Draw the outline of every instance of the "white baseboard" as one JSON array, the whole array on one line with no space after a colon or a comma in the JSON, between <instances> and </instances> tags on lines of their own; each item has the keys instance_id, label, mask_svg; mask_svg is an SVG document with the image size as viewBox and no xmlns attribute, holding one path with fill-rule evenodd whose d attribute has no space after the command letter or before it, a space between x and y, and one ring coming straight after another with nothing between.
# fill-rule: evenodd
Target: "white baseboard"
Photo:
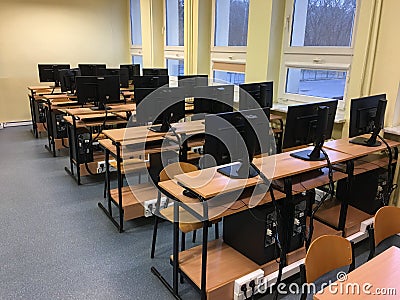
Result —
<instances>
[{"instance_id":1,"label":"white baseboard","mask_svg":"<svg viewBox=\"0 0 400 300\"><path fill-rule=\"evenodd\" d=\"M8 127L12 127L25 126L32 125L32 121L20 121L16 122L8 122L0 123L0 129L2 129Z\"/></svg>"}]
</instances>

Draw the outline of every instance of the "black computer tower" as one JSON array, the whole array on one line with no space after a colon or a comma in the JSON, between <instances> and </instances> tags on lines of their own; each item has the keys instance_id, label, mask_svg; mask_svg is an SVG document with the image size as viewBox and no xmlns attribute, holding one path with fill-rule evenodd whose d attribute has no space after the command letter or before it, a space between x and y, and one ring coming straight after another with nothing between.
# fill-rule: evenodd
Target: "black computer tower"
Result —
<instances>
[{"instance_id":1,"label":"black computer tower","mask_svg":"<svg viewBox=\"0 0 400 300\"><path fill-rule=\"evenodd\" d=\"M65 114L63 114L57 111L52 111L51 114L51 126L52 124L51 133L52 137L56 139L66 138L68 137L67 128L67 123L63 118Z\"/></svg>"},{"instance_id":2,"label":"black computer tower","mask_svg":"<svg viewBox=\"0 0 400 300\"><path fill-rule=\"evenodd\" d=\"M79 164L93 162L93 155L92 136L90 132L87 128L78 128L74 129L71 125L71 138L69 139L70 143L70 150L72 154L72 158Z\"/></svg>"},{"instance_id":3,"label":"black computer tower","mask_svg":"<svg viewBox=\"0 0 400 300\"><path fill-rule=\"evenodd\" d=\"M262 265L279 257L280 253L279 248L276 242L277 224L277 216L272 203L264 205L233 214L224 218L223 225L223 236L224 242L258 264ZM288 250L288 253L304 246L308 203L312 203L314 195L314 193L308 193L304 195L300 194L293 197L292 203L287 207L292 212L288 215L294 220L292 224ZM279 232L279 238L283 240L283 232ZM281 210L284 208L279 204ZM280 220L284 222L288 220Z\"/></svg>"},{"instance_id":4,"label":"black computer tower","mask_svg":"<svg viewBox=\"0 0 400 300\"><path fill-rule=\"evenodd\" d=\"M355 176L354 177L352 182L350 192L347 188L347 180L339 180L337 184L337 198L340 200L345 200L350 205L368 214L373 215L377 212L377 210L383 206L382 199L382 194L387 188L387 169L376 169L371 171L365 172Z\"/></svg>"}]
</instances>

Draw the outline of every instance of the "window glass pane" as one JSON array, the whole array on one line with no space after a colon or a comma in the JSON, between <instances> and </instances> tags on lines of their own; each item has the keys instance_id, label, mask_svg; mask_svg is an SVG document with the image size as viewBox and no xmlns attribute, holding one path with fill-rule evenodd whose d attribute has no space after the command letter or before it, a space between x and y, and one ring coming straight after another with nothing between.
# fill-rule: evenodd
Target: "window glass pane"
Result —
<instances>
[{"instance_id":1,"label":"window glass pane","mask_svg":"<svg viewBox=\"0 0 400 300\"><path fill-rule=\"evenodd\" d=\"M166 46L184 46L184 0L166 0Z\"/></svg>"},{"instance_id":2,"label":"window glass pane","mask_svg":"<svg viewBox=\"0 0 400 300\"><path fill-rule=\"evenodd\" d=\"M215 70L213 72L213 77L216 82L220 82L223 83L228 82L237 85L244 83L245 79L245 74L241 73L232 72Z\"/></svg>"},{"instance_id":3,"label":"window glass pane","mask_svg":"<svg viewBox=\"0 0 400 300\"><path fill-rule=\"evenodd\" d=\"M135 64L140 64L140 70L144 69L143 68L143 61L142 56L137 55L133 55L132 58L132 63Z\"/></svg>"},{"instance_id":4,"label":"window glass pane","mask_svg":"<svg viewBox=\"0 0 400 300\"><path fill-rule=\"evenodd\" d=\"M325 98L342 100L344 96L347 72L346 71L328 70L317 70L294 68L289 68L287 74L286 89L286 93L295 94Z\"/></svg>"},{"instance_id":5,"label":"window glass pane","mask_svg":"<svg viewBox=\"0 0 400 300\"><path fill-rule=\"evenodd\" d=\"M141 21L140 8L140 0L132 0L130 1L131 5L131 13L130 17L131 25L131 39L132 45L142 45Z\"/></svg>"},{"instance_id":6,"label":"window glass pane","mask_svg":"<svg viewBox=\"0 0 400 300\"><path fill-rule=\"evenodd\" d=\"M167 61L168 74L171 76L177 76L184 75L184 60L170 59L165 60Z\"/></svg>"},{"instance_id":7,"label":"window glass pane","mask_svg":"<svg viewBox=\"0 0 400 300\"><path fill-rule=\"evenodd\" d=\"M250 0L216 0L215 15L215 27L214 46L247 46L248 21L249 3Z\"/></svg>"},{"instance_id":8,"label":"window glass pane","mask_svg":"<svg viewBox=\"0 0 400 300\"><path fill-rule=\"evenodd\" d=\"M294 10L292 31L291 46L326 46L349 47L351 46L355 12L356 8L356 0L296 0Z\"/></svg>"}]
</instances>

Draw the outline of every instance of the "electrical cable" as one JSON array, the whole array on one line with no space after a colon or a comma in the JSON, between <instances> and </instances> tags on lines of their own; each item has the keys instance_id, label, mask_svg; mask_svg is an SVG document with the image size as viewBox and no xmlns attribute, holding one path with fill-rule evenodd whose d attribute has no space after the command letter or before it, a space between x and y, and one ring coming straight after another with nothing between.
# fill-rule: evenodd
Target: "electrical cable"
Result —
<instances>
[{"instance_id":1,"label":"electrical cable","mask_svg":"<svg viewBox=\"0 0 400 300\"><path fill-rule=\"evenodd\" d=\"M392 163L393 159L391 147L388 144L384 138L379 135L378 134L379 139L385 144L388 152L388 165L387 174L388 172L387 181L387 187L385 192L384 193L383 203L386 207L389 204L391 193L392 195L393 189L392 168Z\"/></svg>"},{"instance_id":2,"label":"electrical cable","mask_svg":"<svg viewBox=\"0 0 400 300\"><path fill-rule=\"evenodd\" d=\"M278 220L281 220L281 214L274 195L272 187L270 186L271 182L270 181L260 169L251 162L250 164L254 169L266 185L269 186L269 189L271 197L271 201L274 206L275 210L277 214L277 236L279 237L279 231L280 223ZM275 286L278 286L282 280L282 276L284 265L286 253L286 249L282 250L281 246L278 274ZM274 300L277 300L278 296L278 291L276 288L274 296Z\"/></svg>"},{"instance_id":3,"label":"electrical cable","mask_svg":"<svg viewBox=\"0 0 400 300\"><path fill-rule=\"evenodd\" d=\"M309 231L308 237L306 241L306 249L308 249L309 245L310 245L313 233L314 227L313 221L316 213L319 209L324 203L328 197L329 196L334 197L334 189L333 172L333 168L330 160L328 155L325 150L321 148L321 152L322 152L327 162L328 168L329 188L329 193L327 193L323 196L321 200L317 205L312 211L310 218Z\"/></svg>"}]
</instances>

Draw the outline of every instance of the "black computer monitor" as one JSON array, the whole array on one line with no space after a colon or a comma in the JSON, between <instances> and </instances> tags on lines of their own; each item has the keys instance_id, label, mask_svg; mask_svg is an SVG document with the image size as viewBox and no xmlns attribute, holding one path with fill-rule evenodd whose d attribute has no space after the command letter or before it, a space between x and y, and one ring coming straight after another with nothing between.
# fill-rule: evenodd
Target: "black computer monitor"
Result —
<instances>
[{"instance_id":1,"label":"black computer monitor","mask_svg":"<svg viewBox=\"0 0 400 300\"><path fill-rule=\"evenodd\" d=\"M185 117L185 102L184 89L177 87L161 87L156 89L138 89L148 93L145 97L148 96L145 101L141 101L137 104L136 113L137 122L144 124L151 122L154 124L162 124L159 126L152 126L148 129L158 132L168 132L171 123L177 122ZM135 99L136 97L136 91L135 93Z\"/></svg>"},{"instance_id":2,"label":"black computer monitor","mask_svg":"<svg viewBox=\"0 0 400 300\"><path fill-rule=\"evenodd\" d=\"M359 137L350 140L350 143L362 145L372 147L380 146L381 142L377 140L379 133L384 127L384 122L385 112L387 104L387 101L384 97L387 95L379 95L377 96L367 97L365 104L363 98L359 99L353 99L351 103L350 125L350 132L354 134L355 133L363 134L372 132L371 137L367 138ZM376 106L372 105L377 102ZM352 116L356 116L353 120Z\"/></svg>"},{"instance_id":3,"label":"black computer monitor","mask_svg":"<svg viewBox=\"0 0 400 300\"><path fill-rule=\"evenodd\" d=\"M168 76L168 69L164 68L142 68L143 76L159 76L161 75Z\"/></svg>"},{"instance_id":4,"label":"black computer monitor","mask_svg":"<svg viewBox=\"0 0 400 300\"><path fill-rule=\"evenodd\" d=\"M140 76L140 64L122 64L121 66L120 64L120 69L128 69L129 73L129 80L133 80L133 77L136 76Z\"/></svg>"},{"instance_id":5,"label":"black computer monitor","mask_svg":"<svg viewBox=\"0 0 400 300\"><path fill-rule=\"evenodd\" d=\"M374 128L374 122L378 106L379 100L382 99L386 99L386 94L379 94L366 97L358 98L351 100L350 116L349 133L349 137L354 137L359 135L371 133Z\"/></svg>"},{"instance_id":6,"label":"black computer monitor","mask_svg":"<svg viewBox=\"0 0 400 300\"><path fill-rule=\"evenodd\" d=\"M325 106L329 107L328 116L328 124L325 132L324 133L325 139L330 139L332 135L338 100L334 100L330 101L327 101L315 103L288 106L288 112L287 112L285 129L283 143L283 148L290 148L309 144L315 142L317 130L318 112L318 108L321 106Z\"/></svg>"},{"instance_id":7,"label":"black computer monitor","mask_svg":"<svg viewBox=\"0 0 400 300\"><path fill-rule=\"evenodd\" d=\"M189 87L204 86L208 86L208 75L179 75L178 78L178 86L181 87Z\"/></svg>"},{"instance_id":8,"label":"black computer monitor","mask_svg":"<svg viewBox=\"0 0 400 300\"><path fill-rule=\"evenodd\" d=\"M38 64L38 66L39 78L40 82L54 82L56 87L60 86L59 70L66 69L70 69L70 65L68 64Z\"/></svg>"},{"instance_id":9,"label":"black computer monitor","mask_svg":"<svg viewBox=\"0 0 400 300\"><path fill-rule=\"evenodd\" d=\"M315 146L313 150L303 150L295 152L290 154L290 156L300 159L308 161L316 161L325 160L325 156L321 150L323 145L326 138L325 134L327 130L328 126L329 113L330 107L321 105L317 107L317 117L315 125L316 128L314 136L314 144Z\"/></svg>"},{"instance_id":10,"label":"black computer monitor","mask_svg":"<svg viewBox=\"0 0 400 300\"><path fill-rule=\"evenodd\" d=\"M269 120L267 116L269 113L269 108L258 109L239 111L205 116L205 137L204 152L205 154L202 167L210 167L214 165L221 165L236 162L240 163L218 169L218 172L233 178L247 178L256 176L257 173L250 165L254 156L263 153L269 153L271 142L272 133L270 131Z\"/></svg>"},{"instance_id":11,"label":"black computer monitor","mask_svg":"<svg viewBox=\"0 0 400 300\"><path fill-rule=\"evenodd\" d=\"M61 92L69 92L73 94L75 91L76 87L75 82L75 78L76 76L80 76L80 72L78 68L74 68L76 69L67 69L59 70L59 78L60 82Z\"/></svg>"},{"instance_id":12,"label":"black computer monitor","mask_svg":"<svg viewBox=\"0 0 400 300\"><path fill-rule=\"evenodd\" d=\"M105 74L106 64L78 64L81 74L81 76L104 76Z\"/></svg>"},{"instance_id":13,"label":"black computer monitor","mask_svg":"<svg viewBox=\"0 0 400 300\"><path fill-rule=\"evenodd\" d=\"M226 112L233 112L234 90L234 85L219 85L217 86L200 86L194 88L194 114L216 114Z\"/></svg>"},{"instance_id":14,"label":"black computer monitor","mask_svg":"<svg viewBox=\"0 0 400 300\"><path fill-rule=\"evenodd\" d=\"M239 84L239 109L241 110L257 108L261 107L262 108L267 107L271 108L273 103L273 82L258 82L260 83L255 83Z\"/></svg>"},{"instance_id":15,"label":"black computer monitor","mask_svg":"<svg viewBox=\"0 0 400 300\"><path fill-rule=\"evenodd\" d=\"M128 88L129 86L129 71L130 70L126 69L109 68L105 69L105 76L113 75L118 76L119 76L120 82L120 87L124 88Z\"/></svg>"},{"instance_id":16,"label":"black computer monitor","mask_svg":"<svg viewBox=\"0 0 400 300\"><path fill-rule=\"evenodd\" d=\"M85 104L89 102L93 102L97 107L93 109L96 109L102 110L107 109L106 104L112 103L116 103L120 102L120 97L119 76L113 75L109 76L76 76L77 99L79 104Z\"/></svg>"},{"instance_id":17,"label":"black computer monitor","mask_svg":"<svg viewBox=\"0 0 400 300\"><path fill-rule=\"evenodd\" d=\"M133 80L134 89L139 88L156 88L170 84L169 83L169 76L135 76L134 75Z\"/></svg>"}]
</instances>

